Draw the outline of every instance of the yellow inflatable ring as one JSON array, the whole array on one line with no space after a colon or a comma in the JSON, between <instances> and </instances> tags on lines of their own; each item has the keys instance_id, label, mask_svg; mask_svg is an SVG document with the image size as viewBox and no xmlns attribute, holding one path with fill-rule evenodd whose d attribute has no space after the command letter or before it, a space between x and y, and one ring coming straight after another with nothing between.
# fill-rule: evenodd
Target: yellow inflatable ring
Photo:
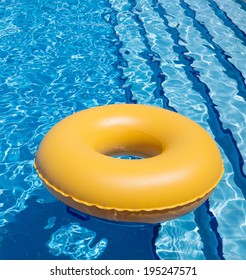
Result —
<instances>
[{"instance_id":1,"label":"yellow inflatable ring","mask_svg":"<svg viewBox=\"0 0 246 280\"><path fill-rule=\"evenodd\" d=\"M35 166L39 175L51 193L66 204L85 213L110 220L155 223L178 217L192 211L206 200L219 182L223 172L223 164L219 150L211 136L197 124L187 118L176 113L153 106L130 104L115 104L88 109L74 114L62 120L49 131L41 143L35 159ZM127 155L126 154L144 157L143 159L129 160L111 156L115 155Z\"/></svg>"}]
</instances>

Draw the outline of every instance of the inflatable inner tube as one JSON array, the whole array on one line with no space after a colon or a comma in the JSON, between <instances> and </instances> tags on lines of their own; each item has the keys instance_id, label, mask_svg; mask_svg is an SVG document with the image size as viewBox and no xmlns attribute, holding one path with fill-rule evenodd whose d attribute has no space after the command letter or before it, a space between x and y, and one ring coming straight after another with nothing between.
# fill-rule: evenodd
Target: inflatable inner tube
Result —
<instances>
[{"instance_id":1,"label":"inflatable inner tube","mask_svg":"<svg viewBox=\"0 0 246 280\"><path fill-rule=\"evenodd\" d=\"M116 104L87 109L69 116L58 123L47 133L40 145L35 160L35 167L39 175L48 189L53 195L66 204L82 212L98 217L111 220L130 222L157 223L178 217L194 210L206 200L217 185L223 174L223 164L220 152L213 138L199 125L187 118L179 114L153 106L132 104ZM142 159L129 160L116 157L116 155L136 155Z\"/></svg>"}]
</instances>

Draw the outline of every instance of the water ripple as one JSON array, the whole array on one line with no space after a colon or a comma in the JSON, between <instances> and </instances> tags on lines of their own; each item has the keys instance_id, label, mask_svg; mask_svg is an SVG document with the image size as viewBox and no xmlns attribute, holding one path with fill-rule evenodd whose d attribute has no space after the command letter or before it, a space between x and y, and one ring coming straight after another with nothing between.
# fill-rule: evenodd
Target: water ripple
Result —
<instances>
[{"instance_id":1,"label":"water ripple","mask_svg":"<svg viewBox=\"0 0 246 280\"><path fill-rule=\"evenodd\" d=\"M194 213L189 214L175 220L166 222L162 224L160 229L158 238L157 238L155 243L157 255L162 259L173 260L182 260L205 259L204 255L202 252L202 247L203 245L200 239L200 236L198 232L198 228L194 220Z\"/></svg>"},{"instance_id":2,"label":"water ripple","mask_svg":"<svg viewBox=\"0 0 246 280\"><path fill-rule=\"evenodd\" d=\"M70 257L72 259L76 259L89 260L96 259L102 254L105 249L107 245L107 239L103 238L97 243L93 246L92 244L96 237L96 233L86 228L82 227L77 223L70 223L69 225L63 226L55 232L52 235L47 245L49 249L50 253L56 256L60 256L62 255Z\"/></svg>"}]
</instances>

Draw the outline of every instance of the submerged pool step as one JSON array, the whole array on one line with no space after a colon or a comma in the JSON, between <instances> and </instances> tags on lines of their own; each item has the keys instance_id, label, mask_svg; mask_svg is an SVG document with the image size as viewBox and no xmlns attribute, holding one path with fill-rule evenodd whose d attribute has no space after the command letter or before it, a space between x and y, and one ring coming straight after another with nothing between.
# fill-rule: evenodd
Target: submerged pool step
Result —
<instances>
[{"instance_id":1,"label":"submerged pool step","mask_svg":"<svg viewBox=\"0 0 246 280\"><path fill-rule=\"evenodd\" d=\"M114 0L110 1L112 8L116 10L121 22L131 22L134 33L127 33L135 37L139 43L136 47L141 46L141 50L135 49L134 56L125 57L127 64L129 59L141 60L141 65L145 65L145 68L138 67L139 75L143 72L139 86L145 81L146 85L151 81L151 87L145 89L149 90L147 97L132 86L132 95L136 97L137 102L147 102L152 93L153 98L161 98L163 106L179 112L195 120L212 133L225 152L224 158L227 170L231 170L232 165L237 179L233 186L235 193L234 200L239 201L244 198L241 191L245 180L241 162L246 155L242 140L246 127L239 124L244 122L245 117L243 113L245 109L244 92L245 88L242 65L240 54L245 48L241 41L243 34L236 23L228 27L229 18L216 2L211 0L195 2L191 0L166 2L161 0L155 0L151 2L143 0L128 2L124 1L119 4ZM220 192L217 197L216 193L211 199L211 214L216 213L215 217L222 221L223 217L217 217L218 209L226 207L220 199ZM122 40L122 51L127 45L129 54L134 47L134 39L128 44L130 37L124 37L124 29L117 28L117 34ZM136 81L131 73L131 65L122 69L127 79L127 84L135 85ZM237 240L225 240L223 244L227 247L227 242L233 242L236 247ZM226 180L221 184L221 188L229 188ZM234 41L238 42L238 48L235 48ZM160 92L162 96L155 94L156 90ZM223 229L222 235L225 239L226 235ZM239 208L243 215L245 209ZM147 66L148 72L148 77L145 76ZM122 7L124 12L119 12ZM233 6L238 4L231 2ZM231 258L230 254L225 257ZM216 202L220 201L220 206ZM230 155L229 150L233 151Z\"/></svg>"}]
</instances>

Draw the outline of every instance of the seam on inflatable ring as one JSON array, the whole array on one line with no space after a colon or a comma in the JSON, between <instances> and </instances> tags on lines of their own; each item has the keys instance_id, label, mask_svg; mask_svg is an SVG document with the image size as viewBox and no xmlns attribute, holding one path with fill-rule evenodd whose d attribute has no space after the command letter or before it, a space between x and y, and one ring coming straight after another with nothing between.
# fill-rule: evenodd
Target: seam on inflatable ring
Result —
<instances>
[{"instance_id":1,"label":"seam on inflatable ring","mask_svg":"<svg viewBox=\"0 0 246 280\"><path fill-rule=\"evenodd\" d=\"M209 190L204 194L199 197L195 198L197 199L187 201L187 203L179 204L174 205L170 207L142 209L129 209L131 208L126 209L109 207L105 206L101 206L96 204L86 202L82 200L76 198L71 195L65 193L53 185L48 182L42 175L39 171L35 160L34 161L34 166L38 174L44 183L52 189L60 194L65 197L71 198L73 200L78 203L83 204L89 207L96 207L103 210L114 210L120 212L126 211L131 212L144 212L142 211L149 212L158 211L173 210L178 208L187 206L193 203L202 199L206 196L213 191L213 190L217 185L221 179L223 175L224 171L224 165L222 165L222 170L219 178L213 186L209 188Z\"/></svg>"}]
</instances>

